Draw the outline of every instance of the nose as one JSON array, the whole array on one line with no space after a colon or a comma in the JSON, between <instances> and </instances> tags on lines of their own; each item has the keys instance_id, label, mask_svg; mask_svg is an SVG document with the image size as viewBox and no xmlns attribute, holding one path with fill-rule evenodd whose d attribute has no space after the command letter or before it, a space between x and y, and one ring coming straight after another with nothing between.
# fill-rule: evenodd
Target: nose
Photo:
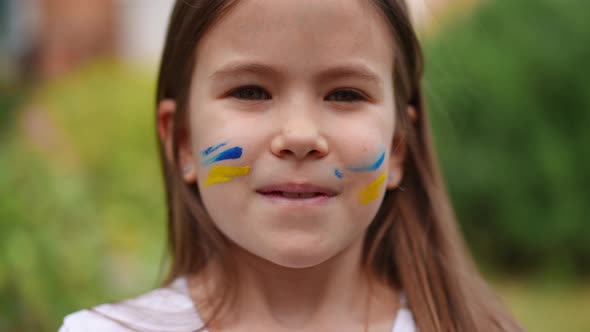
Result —
<instances>
[{"instance_id":1,"label":"nose","mask_svg":"<svg viewBox=\"0 0 590 332\"><path fill-rule=\"evenodd\" d=\"M282 109L281 115L278 120L279 122L280 131L272 138L270 146L272 153L276 156L282 159L287 158L295 158L296 160L313 159L319 159L325 157L329 152L328 142L322 134L317 119L313 115L311 110L291 109Z\"/></svg>"}]
</instances>

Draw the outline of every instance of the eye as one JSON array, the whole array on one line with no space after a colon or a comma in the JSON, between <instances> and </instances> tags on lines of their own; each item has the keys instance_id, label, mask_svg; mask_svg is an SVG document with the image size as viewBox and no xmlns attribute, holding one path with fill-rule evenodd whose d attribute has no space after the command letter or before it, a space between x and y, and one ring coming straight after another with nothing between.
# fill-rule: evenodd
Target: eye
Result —
<instances>
[{"instance_id":1,"label":"eye","mask_svg":"<svg viewBox=\"0 0 590 332\"><path fill-rule=\"evenodd\" d=\"M326 98L326 100L340 102L357 102L362 101L367 99L359 93L353 90L339 90L337 91L336 91Z\"/></svg>"},{"instance_id":2,"label":"eye","mask_svg":"<svg viewBox=\"0 0 590 332\"><path fill-rule=\"evenodd\" d=\"M271 99L270 95L263 89L257 86L245 86L234 89L229 95L238 99L250 100Z\"/></svg>"}]
</instances>

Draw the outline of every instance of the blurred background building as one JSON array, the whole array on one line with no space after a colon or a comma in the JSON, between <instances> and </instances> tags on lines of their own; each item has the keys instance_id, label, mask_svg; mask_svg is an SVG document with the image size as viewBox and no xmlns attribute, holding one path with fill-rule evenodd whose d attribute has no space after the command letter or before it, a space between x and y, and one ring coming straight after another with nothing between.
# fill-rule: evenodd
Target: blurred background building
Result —
<instances>
[{"instance_id":1,"label":"blurred background building","mask_svg":"<svg viewBox=\"0 0 590 332\"><path fill-rule=\"evenodd\" d=\"M2 52L0 61L4 80L21 78L46 79L57 76L90 60L107 56L120 57L131 62L155 62L159 57L163 42L166 24L174 0L0 0L0 14L2 18L2 25L0 29ZM470 6L476 0L410 0L410 4L414 21L424 30L437 21L438 15L451 10Z\"/></svg>"},{"instance_id":2,"label":"blurred background building","mask_svg":"<svg viewBox=\"0 0 590 332\"><path fill-rule=\"evenodd\" d=\"M0 0L0 11L2 18L1 36L2 54L2 68L6 76L11 78L32 76L41 79L55 77L92 59L108 56L121 57L131 62L143 62L156 61L161 50L168 17L173 1L168 0Z\"/></svg>"}]
</instances>

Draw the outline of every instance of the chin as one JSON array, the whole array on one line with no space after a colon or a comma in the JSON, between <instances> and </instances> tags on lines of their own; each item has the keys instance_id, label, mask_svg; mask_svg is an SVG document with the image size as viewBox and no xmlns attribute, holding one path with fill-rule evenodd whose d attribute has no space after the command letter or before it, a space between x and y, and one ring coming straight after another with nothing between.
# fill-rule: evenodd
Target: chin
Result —
<instances>
[{"instance_id":1,"label":"chin","mask_svg":"<svg viewBox=\"0 0 590 332\"><path fill-rule=\"evenodd\" d=\"M336 251L325 247L326 246L311 245L302 245L300 246L293 246L277 248L267 251L270 255L266 254L263 258L275 264L286 268L299 269L310 268L321 264L336 255Z\"/></svg>"},{"instance_id":2,"label":"chin","mask_svg":"<svg viewBox=\"0 0 590 332\"><path fill-rule=\"evenodd\" d=\"M274 259L272 262L277 265L287 268L296 269L300 269L311 268L315 266L319 265L325 261L329 258L307 257L281 257L278 259Z\"/></svg>"}]
</instances>

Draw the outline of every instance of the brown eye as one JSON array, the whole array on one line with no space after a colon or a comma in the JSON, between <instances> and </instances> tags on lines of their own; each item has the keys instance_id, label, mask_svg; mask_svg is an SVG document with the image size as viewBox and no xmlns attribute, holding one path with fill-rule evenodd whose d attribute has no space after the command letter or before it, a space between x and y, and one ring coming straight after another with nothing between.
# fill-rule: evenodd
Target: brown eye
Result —
<instances>
[{"instance_id":1,"label":"brown eye","mask_svg":"<svg viewBox=\"0 0 590 332\"><path fill-rule=\"evenodd\" d=\"M241 87L234 90L230 93L230 97L231 96L239 99L250 100L271 99L269 94L263 89L259 87L255 86L244 86L246 87Z\"/></svg>"},{"instance_id":2,"label":"brown eye","mask_svg":"<svg viewBox=\"0 0 590 332\"><path fill-rule=\"evenodd\" d=\"M361 94L356 92L352 90L338 90L333 93L329 96L326 99L330 101L345 102L356 102L365 100L365 99Z\"/></svg>"}]
</instances>

